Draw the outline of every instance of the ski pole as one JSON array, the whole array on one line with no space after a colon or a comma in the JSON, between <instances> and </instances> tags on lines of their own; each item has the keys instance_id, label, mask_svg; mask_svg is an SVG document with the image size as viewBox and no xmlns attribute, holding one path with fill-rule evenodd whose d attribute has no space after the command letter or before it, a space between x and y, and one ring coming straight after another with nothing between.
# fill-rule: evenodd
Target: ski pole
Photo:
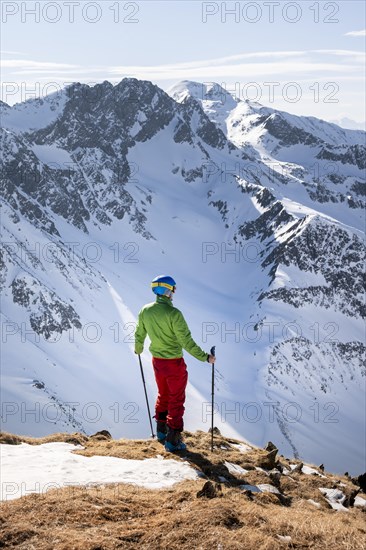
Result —
<instances>
[{"instance_id":1,"label":"ski pole","mask_svg":"<svg viewBox=\"0 0 366 550\"><path fill-rule=\"evenodd\" d=\"M152 420L148 399L145 380L144 376L142 363L140 354L139 356L138 354L141 373L144 389L147 407L149 419L151 430L151 437L155 439L155 435L153 429Z\"/></svg>"},{"instance_id":2,"label":"ski pole","mask_svg":"<svg viewBox=\"0 0 366 550\"><path fill-rule=\"evenodd\" d=\"M212 363L212 379L211 396L212 400L211 401L212 408L211 415L211 452L213 452L213 448L214 430L214 363ZM210 351L211 355L215 356L215 346L213 346Z\"/></svg>"}]
</instances>

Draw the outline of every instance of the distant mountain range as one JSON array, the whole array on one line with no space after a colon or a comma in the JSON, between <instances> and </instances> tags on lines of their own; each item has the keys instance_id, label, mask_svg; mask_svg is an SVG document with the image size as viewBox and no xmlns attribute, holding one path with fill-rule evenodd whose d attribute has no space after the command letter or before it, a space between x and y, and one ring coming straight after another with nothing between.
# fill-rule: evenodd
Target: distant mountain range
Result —
<instances>
[{"instance_id":1,"label":"distant mountain range","mask_svg":"<svg viewBox=\"0 0 366 550\"><path fill-rule=\"evenodd\" d=\"M5 431L41 436L56 430L94 431L106 428L116 437L145 437L148 431L144 400L133 348L133 330L139 308L152 298L149 281L160 273L170 273L177 281L176 305L184 312L197 342L206 349L217 345L216 423L229 437L239 435L258 445L273 439L281 451L314 462L325 461L330 469L353 468L353 474L364 470L365 427L365 294L364 261L366 133L345 129L317 118L296 116L254 102L237 100L217 84L204 85L188 81L179 83L166 92L146 80L124 79L114 86L107 81L92 87L77 82L43 99L33 99L11 106L1 102L2 204L1 312L3 325L2 418ZM209 369L188 357L190 377L186 416L187 429L208 429ZM156 392L148 352L143 356L151 400Z\"/></svg>"}]
</instances>

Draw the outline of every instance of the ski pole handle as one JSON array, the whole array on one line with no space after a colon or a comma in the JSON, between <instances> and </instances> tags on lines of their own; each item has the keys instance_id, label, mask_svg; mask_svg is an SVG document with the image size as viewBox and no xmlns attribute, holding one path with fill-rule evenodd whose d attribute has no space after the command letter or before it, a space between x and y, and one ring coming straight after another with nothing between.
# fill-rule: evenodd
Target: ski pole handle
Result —
<instances>
[{"instance_id":1,"label":"ski pole handle","mask_svg":"<svg viewBox=\"0 0 366 550\"><path fill-rule=\"evenodd\" d=\"M215 356L215 347L217 346L212 346L210 352L211 355Z\"/></svg>"}]
</instances>

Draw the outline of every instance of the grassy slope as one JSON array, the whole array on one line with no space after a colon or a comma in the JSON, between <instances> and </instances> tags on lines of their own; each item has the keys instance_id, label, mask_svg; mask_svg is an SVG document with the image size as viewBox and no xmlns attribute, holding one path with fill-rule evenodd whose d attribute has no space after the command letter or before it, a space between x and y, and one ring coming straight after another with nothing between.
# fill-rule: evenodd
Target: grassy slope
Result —
<instances>
[{"instance_id":1,"label":"grassy slope","mask_svg":"<svg viewBox=\"0 0 366 550\"><path fill-rule=\"evenodd\" d=\"M186 441L190 450L185 458L207 478L179 483L170 489L150 490L128 484L110 484L97 487L69 487L51 490L43 495L34 494L12 501L2 503L0 517L0 547L27 549L93 550L122 548L157 549L236 549L275 550L280 548L350 550L364 549L366 540L365 509L350 507L347 513L333 510L319 491L319 487L337 487L342 483L341 490L349 495L357 488L347 476L335 476L325 471L326 478L294 472L289 476L282 475L279 481L254 467L268 468L271 462L267 451L255 447L243 454L229 445L238 441L215 435L215 453L210 452L210 436L202 431L194 434L186 433ZM79 442L86 448L77 452L87 456L102 455L139 459L161 455L172 458L157 441L149 440L115 440L99 436L87 437L81 434L57 434L37 439L2 433L0 443L18 444L22 441L33 444L55 441ZM243 483L251 484L266 483L276 484L283 496L267 493L245 493L237 487ZM223 461L235 463L250 471L244 475L231 475ZM197 496L207 481L213 482L204 496ZM289 469L289 461L281 456L277 460ZM320 509L308 502L310 498L320 503ZM224 476L229 483L219 483L219 476ZM279 537L292 537L286 541Z\"/></svg>"}]
</instances>

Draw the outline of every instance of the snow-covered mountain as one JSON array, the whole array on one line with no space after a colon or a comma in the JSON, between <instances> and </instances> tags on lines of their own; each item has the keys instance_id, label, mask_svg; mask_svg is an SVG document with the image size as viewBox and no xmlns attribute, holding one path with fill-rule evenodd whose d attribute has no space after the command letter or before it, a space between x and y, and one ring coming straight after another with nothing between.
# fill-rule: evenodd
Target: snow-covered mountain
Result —
<instances>
[{"instance_id":1,"label":"snow-covered mountain","mask_svg":"<svg viewBox=\"0 0 366 550\"><path fill-rule=\"evenodd\" d=\"M227 91L217 84L200 84L183 81L170 89L169 93L178 101L184 103L188 97L193 97L202 107L210 119L221 128L230 141L243 150L251 146L256 150L258 159L267 167L267 173L280 197L286 197L307 206L315 207L323 212L363 230L364 224L363 210L365 193L366 143L366 133L362 131L346 130L334 124L312 117L301 117L261 105L251 101L234 99ZM238 175L241 168L249 164L244 162L238 169ZM257 179L258 183L266 183Z\"/></svg>"},{"instance_id":2,"label":"snow-covered mountain","mask_svg":"<svg viewBox=\"0 0 366 550\"><path fill-rule=\"evenodd\" d=\"M154 275L167 272L177 280L175 303L184 313L196 340L205 350L217 344L216 423L226 435L243 437L259 445L271 438L281 450L314 462L325 460L330 468L358 472L364 469L365 374L364 365L364 252L365 132L346 130L312 117L299 117L235 98L219 87L182 81L167 93L146 80L124 79L116 86L106 81L93 87L77 83L44 99L30 100L12 107L1 103L2 195L2 328L2 427L10 432L42 435L58 429L89 431L107 428L117 437L144 437L149 433L143 394L133 343L134 326L140 306L153 299L149 284ZM185 420L188 429L209 429L210 369L188 357L190 380ZM147 347L143 357L151 402L156 393Z\"/></svg>"},{"instance_id":3,"label":"snow-covered mountain","mask_svg":"<svg viewBox=\"0 0 366 550\"><path fill-rule=\"evenodd\" d=\"M343 128L355 130L365 130L366 126L366 121L362 122L358 122L347 117L338 117L340 118L330 120L330 122L342 127Z\"/></svg>"}]
</instances>

